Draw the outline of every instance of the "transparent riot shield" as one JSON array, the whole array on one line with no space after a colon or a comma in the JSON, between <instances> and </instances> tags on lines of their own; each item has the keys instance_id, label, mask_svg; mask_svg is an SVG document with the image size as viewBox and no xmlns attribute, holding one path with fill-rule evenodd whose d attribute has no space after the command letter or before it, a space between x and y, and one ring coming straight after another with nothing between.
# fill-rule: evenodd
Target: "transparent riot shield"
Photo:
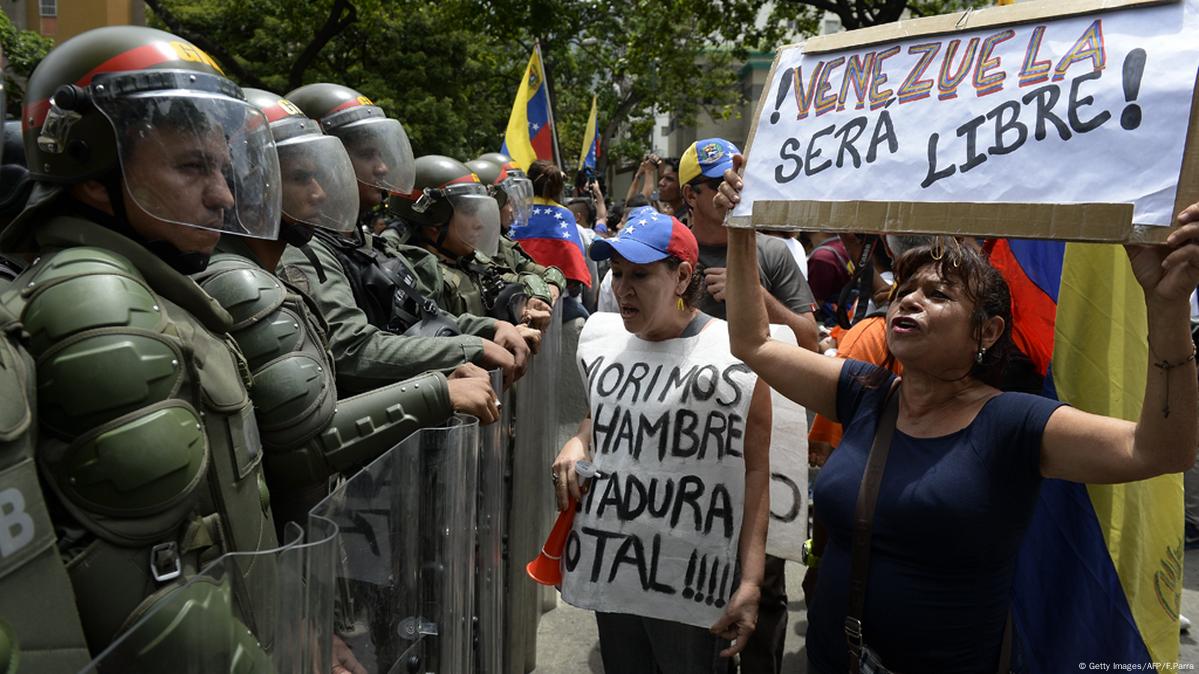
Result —
<instances>
[{"instance_id":1,"label":"transparent riot shield","mask_svg":"<svg viewBox=\"0 0 1199 674\"><path fill-rule=\"evenodd\" d=\"M337 526L335 571L334 646L348 651L369 672L468 674L473 668L474 563L479 444L477 419L458 415L444 427L417 431L346 481L311 511L310 519L324 519Z\"/></svg>"},{"instance_id":2,"label":"transparent riot shield","mask_svg":"<svg viewBox=\"0 0 1199 674\"><path fill-rule=\"evenodd\" d=\"M476 594L477 633L476 642L476 671L480 674L503 674L503 661L505 610L504 541L506 533L508 450L508 434L504 416L495 423L480 428L478 531ZM503 372L497 368L489 373L493 389L501 402L501 411L505 413L509 405L503 387Z\"/></svg>"},{"instance_id":3,"label":"transparent riot shield","mask_svg":"<svg viewBox=\"0 0 1199 674\"><path fill-rule=\"evenodd\" d=\"M278 549L253 553L225 554L179 587L165 589L157 601L82 672L89 673L254 674L331 671L330 652L331 642L332 548L335 538L327 522L313 530L307 543L298 524L289 524L284 535L287 543ZM273 580L249 585L242 581L246 566L269 563L275 572L261 576Z\"/></svg>"},{"instance_id":4,"label":"transparent riot shield","mask_svg":"<svg viewBox=\"0 0 1199 674\"><path fill-rule=\"evenodd\" d=\"M531 671L535 665L537 624L542 611L542 588L528 578L524 568L527 561L535 557L551 527L556 511L549 469L560 448L558 413L557 373L562 357L560 342L562 323L562 310L560 302L555 305L551 323L543 334L540 349L525 375L513 386L514 414L511 453L512 477L512 497L509 510L508 608L507 613L508 671Z\"/></svg>"}]
</instances>

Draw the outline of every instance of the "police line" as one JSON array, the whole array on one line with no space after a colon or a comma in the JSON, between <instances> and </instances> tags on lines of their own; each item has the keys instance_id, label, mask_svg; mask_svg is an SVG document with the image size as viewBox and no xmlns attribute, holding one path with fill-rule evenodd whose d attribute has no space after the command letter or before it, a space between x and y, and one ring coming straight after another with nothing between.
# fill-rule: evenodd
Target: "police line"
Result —
<instances>
[{"instance_id":1,"label":"police line","mask_svg":"<svg viewBox=\"0 0 1199 674\"><path fill-rule=\"evenodd\" d=\"M340 484L310 512L304 525L288 523L281 547L260 553L227 553L175 588L82 671L92 673L125 672L329 672L338 664L352 671L498 674L525 671L536 647L530 639L513 641L512 635L535 635L540 612L539 587L524 576L524 564L535 555L553 514L553 498L544 474L559 446L556 382L561 361L561 311L557 312L526 375L509 392L502 392L502 372L490 372L493 386L502 399L503 419L485 427L470 415L454 415L441 427L420 429ZM262 581L245 583L246 573L253 568Z\"/></svg>"}]
</instances>

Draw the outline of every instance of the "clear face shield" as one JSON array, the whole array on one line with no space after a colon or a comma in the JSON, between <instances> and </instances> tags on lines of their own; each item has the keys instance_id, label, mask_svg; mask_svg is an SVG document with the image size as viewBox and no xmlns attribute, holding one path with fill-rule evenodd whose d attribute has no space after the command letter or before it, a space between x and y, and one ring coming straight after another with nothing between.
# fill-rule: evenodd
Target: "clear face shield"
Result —
<instances>
[{"instance_id":1,"label":"clear face shield","mask_svg":"<svg viewBox=\"0 0 1199 674\"><path fill-rule=\"evenodd\" d=\"M512 208L512 222L506 226L523 226L528 224L532 209L534 192L532 181L523 175L511 175L501 182L500 186L507 195L507 202Z\"/></svg>"},{"instance_id":2,"label":"clear face shield","mask_svg":"<svg viewBox=\"0 0 1199 674\"><path fill-rule=\"evenodd\" d=\"M449 185L442 190L453 208L453 214L449 223L449 237L456 239L465 246L489 256L494 256L497 252L500 233L500 207L484 185L477 183Z\"/></svg>"},{"instance_id":3,"label":"clear face shield","mask_svg":"<svg viewBox=\"0 0 1199 674\"><path fill-rule=\"evenodd\" d=\"M396 193L408 193L413 190L415 182L415 158L408 138L401 122L386 117L381 108L374 106L358 106L333 114L323 121L327 131L341 139L351 160L358 180L363 183L381 190Z\"/></svg>"},{"instance_id":4,"label":"clear face shield","mask_svg":"<svg viewBox=\"0 0 1199 674\"><path fill-rule=\"evenodd\" d=\"M256 238L271 239L277 238L281 208L280 174L274 141L262 111L240 99L237 86L219 76L179 71L161 71L132 75L98 76L91 86L92 102L114 128L124 183L136 206L151 216L166 222Z\"/></svg>"},{"instance_id":5,"label":"clear face shield","mask_svg":"<svg viewBox=\"0 0 1199 674\"><path fill-rule=\"evenodd\" d=\"M284 217L296 222L344 234L353 232L358 215L359 198L353 165L341 141L335 137L310 132L279 140L277 146L281 173L282 209ZM275 124L275 137L280 138L280 121Z\"/></svg>"}]
</instances>

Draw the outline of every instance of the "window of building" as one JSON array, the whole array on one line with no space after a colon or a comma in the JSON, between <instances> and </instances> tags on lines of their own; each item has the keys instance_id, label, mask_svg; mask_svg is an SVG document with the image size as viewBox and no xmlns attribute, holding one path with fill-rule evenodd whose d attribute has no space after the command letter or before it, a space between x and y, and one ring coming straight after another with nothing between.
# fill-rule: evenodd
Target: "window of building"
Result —
<instances>
[{"instance_id":1,"label":"window of building","mask_svg":"<svg viewBox=\"0 0 1199 674\"><path fill-rule=\"evenodd\" d=\"M40 17L57 17L57 0L39 0Z\"/></svg>"}]
</instances>

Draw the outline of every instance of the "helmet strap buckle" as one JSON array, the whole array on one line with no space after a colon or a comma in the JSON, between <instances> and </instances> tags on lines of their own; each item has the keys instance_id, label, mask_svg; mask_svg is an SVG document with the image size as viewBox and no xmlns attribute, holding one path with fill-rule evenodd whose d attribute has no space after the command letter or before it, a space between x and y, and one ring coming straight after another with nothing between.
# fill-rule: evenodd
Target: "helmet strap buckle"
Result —
<instances>
[{"instance_id":1,"label":"helmet strap buckle","mask_svg":"<svg viewBox=\"0 0 1199 674\"><path fill-rule=\"evenodd\" d=\"M431 188L425 188L420 196L412 206L413 211L424 214L434 204L436 196Z\"/></svg>"}]
</instances>

